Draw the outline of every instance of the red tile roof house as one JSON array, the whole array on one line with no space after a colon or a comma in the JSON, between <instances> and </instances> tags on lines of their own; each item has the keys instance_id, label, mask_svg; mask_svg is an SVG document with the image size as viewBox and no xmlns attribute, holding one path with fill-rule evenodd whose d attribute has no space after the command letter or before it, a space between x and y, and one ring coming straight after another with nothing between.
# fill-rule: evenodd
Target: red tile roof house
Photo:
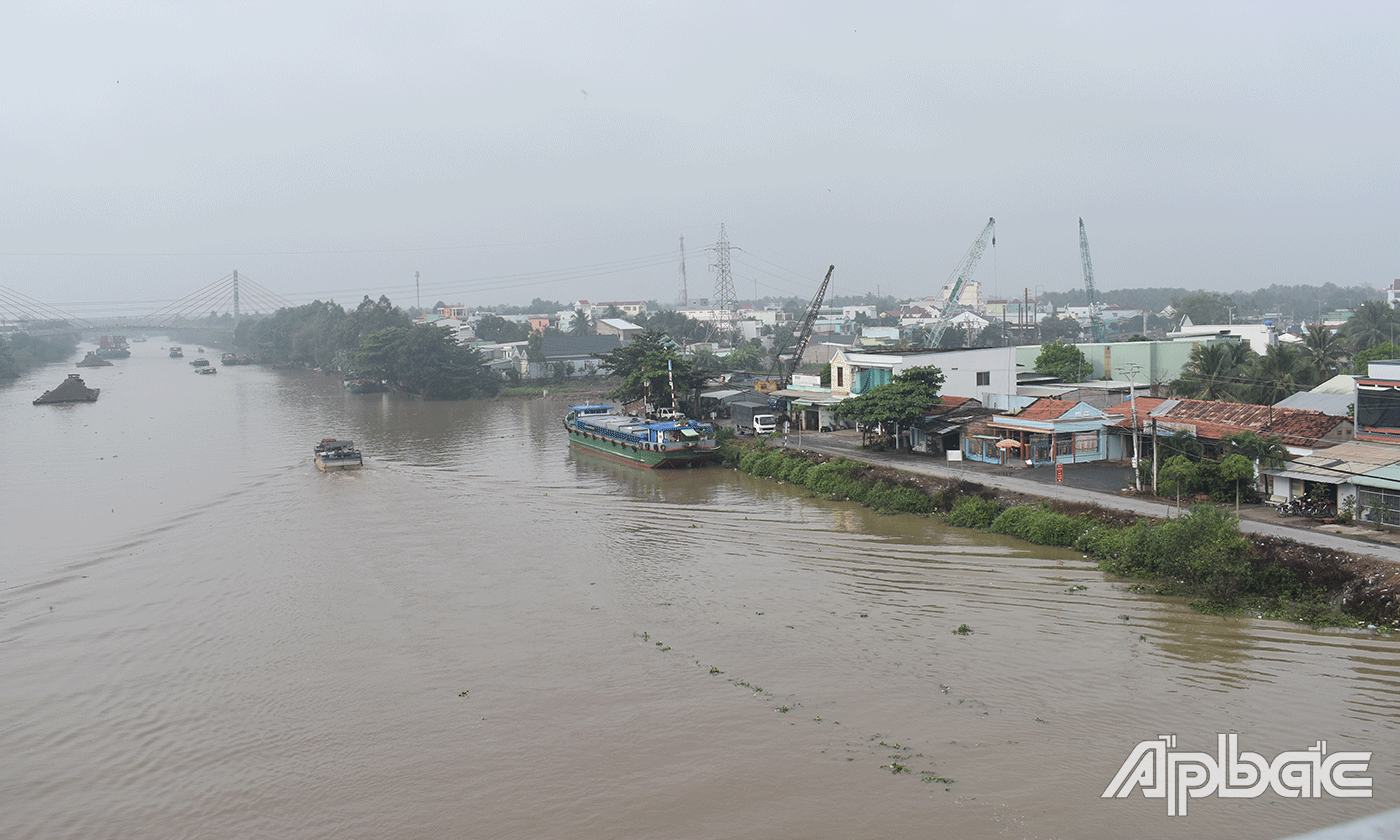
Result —
<instances>
[{"instance_id":1,"label":"red tile roof house","mask_svg":"<svg viewBox=\"0 0 1400 840\"><path fill-rule=\"evenodd\" d=\"M1141 435L1141 459L1151 463L1153 434L1169 436L1181 430L1187 431L1201 442L1208 452L1218 454L1221 439L1229 435L1249 431L1264 436L1277 436L1292 457L1304 457L1337 444L1352 440L1354 424L1352 418L1316 411L1213 401L1140 398L1136 400L1137 426ZM1128 440L1126 451L1131 453L1132 407L1129 401L1109 408L1109 413L1122 416L1114 431ZM1274 477L1260 472L1255 479L1266 495L1275 494Z\"/></svg>"},{"instance_id":2,"label":"red tile roof house","mask_svg":"<svg viewBox=\"0 0 1400 840\"><path fill-rule=\"evenodd\" d=\"M1150 442L1155 421L1156 434L1169 436L1180 430L1188 431L1205 445L1208 451L1218 451L1219 442L1224 436L1249 431L1264 436L1276 435L1293 456L1302 456L1353 438L1353 422L1351 418L1311 410L1289 409L1259 405L1183 399L1137 398L1136 403L1138 427ZM1133 427L1131 400L1108 408L1106 413L1123 418L1114 424L1126 437Z\"/></svg>"},{"instance_id":3,"label":"red tile roof house","mask_svg":"<svg viewBox=\"0 0 1400 840\"><path fill-rule=\"evenodd\" d=\"M1033 466L1080 463L1090 461L1114 460L1124 457L1121 438L1108 435L1108 428L1122 417L1081 402L1041 398L1013 414L998 414L983 422L970 425L963 439L963 456L969 460L1006 465Z\"/></svg>"}]
</instances>

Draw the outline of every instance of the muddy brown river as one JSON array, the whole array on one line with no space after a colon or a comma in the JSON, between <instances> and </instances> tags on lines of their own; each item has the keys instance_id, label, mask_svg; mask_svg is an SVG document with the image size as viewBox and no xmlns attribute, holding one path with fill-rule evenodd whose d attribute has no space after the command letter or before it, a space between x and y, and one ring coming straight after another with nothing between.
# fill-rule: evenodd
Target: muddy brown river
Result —
<instances>
[{"instance_id":1,"label":"muddy brown river","mask_svg":"<svg viewBox=\"0 0 1400 840\"><path fill-rule=\"evenodd\" d=\"M70 362L37 370L0 389L0 838L537 838L1279 837L1400 807L1400 637L1195 614L1180 602L1133 593L1072 553L806 497L804 491L723 469L650 473L570 451L560 426L565 400L429 403L388 395L352 395L321 373L236 366L198 377L156 337L110 367L82 371L98 403L36 407L29 402L75 370ZM1192 797L1186 816L1168 816L1164 798L1101 796L1139 741L1175 734L1177 750L1214 753L1218 733L1267 758L1325 741L1328 752L1368 751L1372 797ZM367 455L363 472L321 475L309 456L320 437L354 438Z\"/></svg>"}]
</instances>

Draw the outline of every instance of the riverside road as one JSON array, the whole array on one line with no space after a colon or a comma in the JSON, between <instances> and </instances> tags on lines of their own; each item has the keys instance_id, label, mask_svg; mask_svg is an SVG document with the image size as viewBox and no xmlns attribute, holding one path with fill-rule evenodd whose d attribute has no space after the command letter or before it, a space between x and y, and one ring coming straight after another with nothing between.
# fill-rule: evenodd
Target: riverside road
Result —
<instances>
[{"instance_id":1,"label":"riverside road","mask_svg":"<svg viewBox=\"0 0 1400 840\"><path fill-rule=\"evenodd\" d=\"M1101 462L1065 465L1063 483L1056 483L1053 468L1018 469L967 461L951 462L903 452L877 452L862 450L859 431L845 430L825 433L791 433L773 438L787 447L836 456L944 479L967 480L1010 493L1092 504L1162 519L1172 516L1174 505L1122 493L1132 485L1131 468L1123 464ZM1308 545L1400 563L1400 535L1356 527L1321 524L1303 517L1280 518L1268 505L1257 504L1240 507L1241 530L1246 533L1282 537Z\"/></svg>"}]
</instances>

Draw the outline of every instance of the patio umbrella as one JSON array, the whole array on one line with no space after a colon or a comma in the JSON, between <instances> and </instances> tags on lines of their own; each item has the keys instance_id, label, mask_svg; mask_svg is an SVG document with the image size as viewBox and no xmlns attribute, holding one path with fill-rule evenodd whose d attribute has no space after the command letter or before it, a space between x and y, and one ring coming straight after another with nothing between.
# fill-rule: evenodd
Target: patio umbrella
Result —
<instances>
[{"instance_id":1,"label":"patio umbrella","mask_svg":"<svg viewBox=\"0 0 1400 840\"><path fill-rule=\"evenodd\" d=\"M1020 448L1021 444L1020 441L1012 439L1003 439L996 444L996 447L1000 449L1005 449Z\"/></svg>"}]
</instances>

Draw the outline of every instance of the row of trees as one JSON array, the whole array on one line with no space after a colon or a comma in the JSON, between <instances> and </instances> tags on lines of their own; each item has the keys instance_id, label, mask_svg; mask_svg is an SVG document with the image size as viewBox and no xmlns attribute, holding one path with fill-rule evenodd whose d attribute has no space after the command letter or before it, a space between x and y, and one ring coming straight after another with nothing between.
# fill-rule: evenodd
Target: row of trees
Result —
<instances>
[{"instance_id":1,"label":"row of trees","mask_svg":"<svg viewBox=\"0 0 1400 840\"><path fill-rule=\"evenodd\" d=\"M35 367L67 358L77 346L77 333L36 338L20 331L7 337L0 335L0 380L13 379Z\"/></svg>"},{"instance_id":2,"label":"row of trees","mask_svg":"<svg viewBox=\"0 0 1400 840\"><path fill-rule=\"evenodd\" d=\"M1160 312L1170 305L1178 317L1189 316L1194 324L1217 324L1243 320L1266 313L1279 313L1291 319L1306 320L1321 320L1321 315L1334 310L1353 310L1365 301L1376 300L1378 289L1362 286L1338 286L1331 282L1320 285L1272 285L1264 289L1227 293L1188 290L1183 288L1133 288L1102 292L1099 296L1119 306L1142 309L1150 313ZM1087 304L1084 289L1075 289L1064 292L1046 292L1043 299L1057 306L1082 306Z\"/></svg>"},{"instance_id":3,"label":"row of trees","mask_svg":"<svg viewBox=\"0 0 1400 840\"><path fill-rule=\"evenodd\" d=\"M476 351L459 346L450 332L434 325L413 326L408 315L383 295L376 301L366 296L354 310L348 311L334 302L317 301L297 307L280 310L270 317L241 322L235 332L235 343L251 349L263 362L306 365L389 380L409 391L428 398L449 399L491 395L499 389L500 379L486 368Z\"/></svg>"}]
</instances>

